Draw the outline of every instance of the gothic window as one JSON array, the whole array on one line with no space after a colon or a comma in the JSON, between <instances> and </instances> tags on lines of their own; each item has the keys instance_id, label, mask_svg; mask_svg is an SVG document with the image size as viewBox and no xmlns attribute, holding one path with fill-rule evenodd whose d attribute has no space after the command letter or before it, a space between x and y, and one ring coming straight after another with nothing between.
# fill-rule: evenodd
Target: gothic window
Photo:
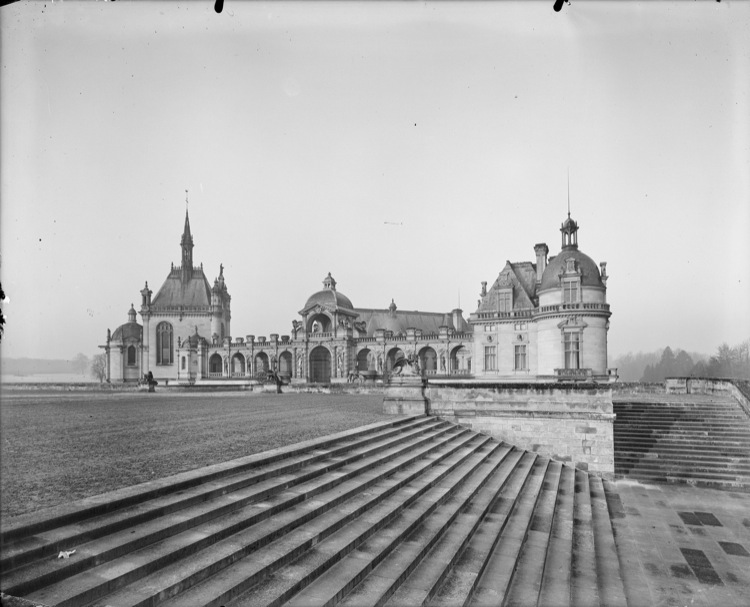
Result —
<instances>
[{"instance_id":1,"label":"gothic window","mask_svg":"<svg viewBox=\"0 0 750 607\"><path fill-rule=\"evenodd\" d=\"M173 332L171 324L167 322L162 322L157 325L156 334L157 364L167 365L173 363Z\"/></svg>"},{"instance_id":2,"label":"gothic window","mask_svg":"<svg viewBox=\"0 0 750 607\"><path fill-rule=\"evenodd\" d=\"M485 346L485 354L484 352L485 360L485 366L484 364L485 371L493 371L497 370L496 359L496 346Z\"/></svg>"},{"instance_id":3,"label":"gothic window","mask_svg":"<svg viewBox=\"0 0 750 607\"><path fill-rule=\"evenodd\" d=\"M563 304L572 304L580 302L580 281L577 277L576 279L567 279L563 280Z\"/></svg>"},{"instance_id":4,"label":"gothic window","mask_svg":"<svg viewBox=\"0 0 750 607\"><path fill-rule=\"evenodd\" d=\"M136 363L136 350L135 346L132 345L128 347L127 352L127 365L130 366L134 366Z\"/></svg>"},{"instance_id":5,"label":"gothic window","mask_svg":"<svg viewBox=\"0 0 750 607\"><path fill-rule=\"evenodd\" d=\"M580 369L580 350L581 334L577 331L566 331L563 333L564 337L564 345L565 369Z\"/></svg>"},{"instance_id":6,"label":"gothic window","mask_svg":"<svg viewBox=\"0 0 750 607\"><path fill-rule=\"evenodd\" d=\"M524 344L515 345L515 370L520 371L527 370L527 346Z\"/></svg>"},{"instance_id":7,"label":"gothic window","mask_svg":"<svg viewBox=\"0 0 750 607\"><path fill-rule=\"evenodd\" d=\"M186 368L186 358L184 355L181 359L181 366L182 370L185 370Z\"/></svg>"}]
</instances>

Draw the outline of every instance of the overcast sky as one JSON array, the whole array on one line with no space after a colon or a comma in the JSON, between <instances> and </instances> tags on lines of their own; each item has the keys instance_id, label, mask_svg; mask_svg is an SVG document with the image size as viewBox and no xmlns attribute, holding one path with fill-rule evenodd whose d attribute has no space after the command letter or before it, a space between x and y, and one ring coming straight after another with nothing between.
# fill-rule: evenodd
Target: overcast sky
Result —
<instances>
[{"instance_id":1,"label":"overcast sky","mask_svg":"<svg viewBox=\"0 0 750 607\"><path fill-rule=\"evenodd\" d=\"M212 284L221 262L232 301L233 336L283 334L329 271L355 306L386 308L393 298L400 309L475 311L482 280L492 283L507 261L534 260L533 244L546 241L552 255L560 251L560 225L566 215L569 170L571 213L580 224L579 245L595 262L608 261L608 300L611 305L610 357L669 346L711 354L721 342L737 344L750 334L750 2L575 2L554 13L551 2L227 2L219 15L212 2L17 2L1 8L0 280L7 296L2 356L60 358L96 354L108 331L125 322L131 302L138 308L145 280L155 294L179 256L187 188L196 266L201 263Z\"/></svg>"}]
</instances>

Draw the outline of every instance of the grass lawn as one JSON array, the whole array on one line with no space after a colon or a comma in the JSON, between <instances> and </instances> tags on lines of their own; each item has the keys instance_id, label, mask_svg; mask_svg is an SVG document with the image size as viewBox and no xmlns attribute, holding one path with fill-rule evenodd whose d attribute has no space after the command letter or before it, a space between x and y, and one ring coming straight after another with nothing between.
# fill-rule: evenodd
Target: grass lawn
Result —
<instances>
[{"instance_id":1,"label":"grass lawn","mask_svg":"<svg viewBox=\"0 0 750 607\"><path fill-rule=\"evenodd\" d=\"M96 393L4 389L0 401L0 517L10 517L127 486L387 419L382 412L382 395L223 393Z\"/></svg>"}]
</instances>

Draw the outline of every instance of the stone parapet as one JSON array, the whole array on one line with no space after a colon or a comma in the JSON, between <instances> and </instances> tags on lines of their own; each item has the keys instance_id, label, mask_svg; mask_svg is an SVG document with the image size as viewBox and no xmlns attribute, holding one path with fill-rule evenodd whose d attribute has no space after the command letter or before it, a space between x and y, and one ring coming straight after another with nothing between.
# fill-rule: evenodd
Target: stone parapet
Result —
<instances>
[{"instance_id":1,"label":"stone parapet","mask_svg":"<svg viewBox=\"0 0 750 607\"><path fill-rule=\"evenodd\" d=\"M611 388L590 384L562 385L554 383L542 384L480 384L464 385L441 382L440 386L429 383L425 390L429 413L531 451L539 453L607 478L614 478L613 406Z\"/></svg>"},{"instance_id":2,"label":"stone parapet","mask_svg":"<svg viewBox=\"0 0 750 607\"><path fill-rule=\"evenodd\" d=\"M719 394L733 397L738 403L744 412L750 417L750 400L746 394L739 388L735 381L726 379L702 378L694 377L665 378L666 394Z\"/></svg>"}]
</instances>

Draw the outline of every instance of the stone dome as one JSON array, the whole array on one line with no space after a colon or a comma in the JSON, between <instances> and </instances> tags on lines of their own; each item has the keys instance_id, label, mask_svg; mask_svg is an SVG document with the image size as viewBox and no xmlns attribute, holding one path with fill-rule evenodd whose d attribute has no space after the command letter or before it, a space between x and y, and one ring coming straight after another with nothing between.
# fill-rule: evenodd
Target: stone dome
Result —
<instances>
[{"instance_id":1,"label":"stone dome","mask_svg":"<svg viewBox=\"0 0 750 607\"><path fill-rule=\"evenodd\" d=\"M305 305L305 309L318 304L331 307L336 307L340 308L353 309L353 305L350 299L343 294L333 289L324 289L315 293L309 297Z\"/></svg>"},{"instance_id":2,"label":"stone dome","mask_svg":"<svg viewBox=\"0 0 750 607\"><path fill-rule=\"evenodd\" d=\"M112 341L119 341L123 342L129 339L134 339L138 341L142 340L142 326L135 322L127 322L116 329L111 337Z\"/></svg>"},{"instance_id":3,"label":"stone dome","mask_svg":"<svg viewBox=\"0 0 750 607\"><path fill-rule=\"evenodd\" d=\"M340 308L353 309L353 305L350 299L336 290L336 282L329 271L327 276L323 281L324 289L315 293L309 297L303 309L307 309L318 304L336 308Z\"/></svg>"},{"instance_id":4,"label":"stone dome","mask_svg":"<svg viewBox=\"0 0 750 607\"><path fill-rule=\"evenodd\" d=\"M596 263L587 255L577 249L577 247L565 247L558 255L551 259L544 271L538 292L544 291L550 289L560 289L560 275L566 270L566 261L571 258L575 260L577 269L581 271L581 287L591 287L606 288L602 282L599 269Z\"/></svg>"}]
</instances>

